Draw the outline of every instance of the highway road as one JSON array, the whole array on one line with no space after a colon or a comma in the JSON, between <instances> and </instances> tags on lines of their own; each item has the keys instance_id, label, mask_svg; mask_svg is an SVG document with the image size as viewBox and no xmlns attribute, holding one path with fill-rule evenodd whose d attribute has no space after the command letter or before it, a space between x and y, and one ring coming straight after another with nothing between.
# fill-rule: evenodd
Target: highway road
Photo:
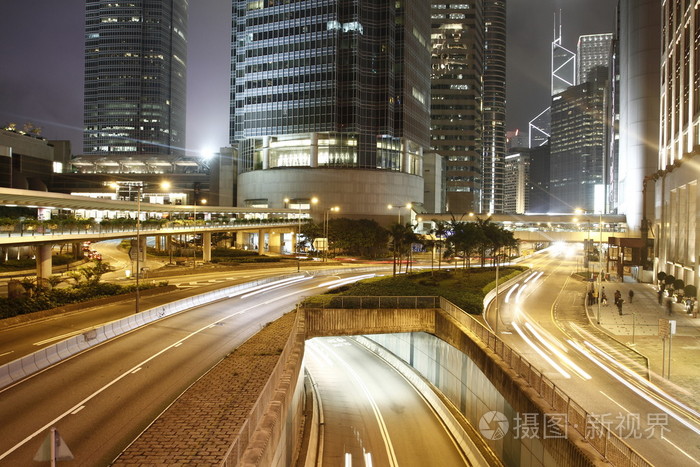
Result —
<instances>
[{"instance_id":1,"label":"highway road","mask_svg":"<svg viewBox=\"0 0 700 467\"><path fill-rule=\"evenodd\" d=\"M330 338L314 338L306 343L305 364L311 375L322 403L324 422L320 465L333 466L447 466L470 465L453 439L432 409L414 388L398 373L373 354L349 338L334 337Z\"/></svg>"},{"instance_id":2,"label":"highway road","mask_svg":"<svg viewBox=\"0 0 700 467\"><path fill-rule=\"evenodd\" d=\"M532 270L510 287L503 290L499 298L498 318L494 301L487 312L488 321L506 343L521 354L589 413L597 416L626 442L655 465L678 466L700 465L700 413L674 399L664 388L649 382L639 376L638 360L589 324L583 306L585 286L568 275L575 269L576 258L565 251L551 249L534 256L530 263Z\"/></svg>"},{"instance_id":3,"label":"highway road","mask_svg":"<svg viewBox=\"0 0 700 467\"><path fill-rule=\"evenodd\" d=\"M325 292L334 278L299 275L295 281L272 285L178 314L131 332L98 346L0 391L0 466L28 465L51 427L56 427L74 455L75 460L61 465L105 466L180 394L200 376L253 334L262 326L292 309L300 296ZM348 274L351 280L367 276Z\"/></svg>"}]
</instances>

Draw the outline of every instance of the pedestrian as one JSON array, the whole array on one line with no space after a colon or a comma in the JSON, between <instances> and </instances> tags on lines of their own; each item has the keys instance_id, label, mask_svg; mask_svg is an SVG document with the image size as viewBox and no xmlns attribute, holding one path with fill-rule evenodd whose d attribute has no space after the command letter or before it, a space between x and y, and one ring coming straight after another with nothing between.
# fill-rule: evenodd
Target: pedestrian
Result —
<instances>
[{"instance_id":1,"label":"pedestrian","mask_svg":"<svg viewBox=\"0 0 700 467\"><path fill-rule=\"evenodd\" d=\"M666 304L669 316L672 315L673 307L673 299L672 297L668 297Z\"/></svg>"},{"instance_id":2,"label":"pedestrian","mask_svg":"<svg viewBox=\"0 0 700 467\"><path fill-rule=\"evenodd\" d=\"M631 288L628 293L628 295L630 303L632 303L633 302L634 292Z\"/></svg>"},{"instance_id":3,"label":"pedestrian","mask_svg":"<svg viewBox=\"0 0 700 467\"><path fill-rule=\"evenodd\" d=\"M593 296L593 291L589 290L587 296L587 305L592 307L594 299Z\"/></svg>"},{"instance_id":4,"label":"pedestrian","mask_svg":"<svg viewBox=\"0 0 700 467\"><path fill-rule=\"evenodd\" d=\"M617 289L614 293L614 302L616 305L619 303L617 302L621 300L621 292L618 290Z\"/></svg>"},{"instance_id":5,"label":"pedestrian","mask_svg":"<svg viewBox=\"0 0 700 467\"><path fill-rule=\"evenodd\" d=\"M601 302L603 306L607 306L608 304L608 302L606 294L603 292L601 296Z\"/></svg>"},{"instance_id":6,"label":"pedestrian","mask_svg":"<svg viewBox=\"0 0 700 467\"><path fill-rule=\"evenodd\" d=\"M657 293L658 299L658 301L659 305L662 305L663 291L662 289L659 289Z\"/></svg>"},{"instance_id":7,"label":"pedestrian","mask_svg":"<svg viewBox=\"0 0 700 467\"><path fill-rule=\"evenodd\" d=\"M620 317L621 316L623 315L622 311L623 305L624 300L620 298L620 299L616 301L616 303Z\"/></svg>"}]
</instances>

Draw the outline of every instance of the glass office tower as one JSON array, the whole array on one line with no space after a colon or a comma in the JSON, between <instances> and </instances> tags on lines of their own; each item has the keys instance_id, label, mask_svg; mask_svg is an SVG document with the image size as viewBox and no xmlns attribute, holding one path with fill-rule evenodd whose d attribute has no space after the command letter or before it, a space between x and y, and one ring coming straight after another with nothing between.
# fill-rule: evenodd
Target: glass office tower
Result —
<instances>
[{"instance_id":1,"label":"glass office tower","mask_svg":"<svg viewBox=\"0 0 700 467\"><path fill-rule=\"evenodd\" d=\"M460 213L481 211L483 161L482 156L482 88L484 33L482 1L450 4L431 3L432 82L431 127L431 138L432 150L446 159L447 211Z\"/></svg>"},{"instance_id":2,"label":"glass office tower","mask_svg":"<svg viewBox=\"0 0 700 467\"><path fill-rule=\"evenodd\" d=\"M279 206L283 198L302 200L315 196L334 200L349 212L358 213L386 210L386 205L422 201L422 180L419 193L413 191L419 183L382 182L386 190L380 194L378 187L366 187L369 178L359 177L354 188L343 194L338 193L339 186L331 181L341 170L346 180L355 176L347 169L361 169L422 177L422 151L429 146L429 6L423 2L379 2L375 0L317 0L285 2L233 0L233 16L230 141L240 150L239 204ZM363 199L362 193L375 193Z\"/></svg>"},{"instance_id":3,"label":"glass office tower","mask_svg":"<svg viewBox=\"0 0 700 467\"><path fill-rule=\"evenodd\" d=\"M185 138L186 45L188 0L131 0L127 2L110 2L86 0L84 116L84 129L83 150L85 155L136 156L153 156L184 154Z\"/></svg>"}]
</instances>

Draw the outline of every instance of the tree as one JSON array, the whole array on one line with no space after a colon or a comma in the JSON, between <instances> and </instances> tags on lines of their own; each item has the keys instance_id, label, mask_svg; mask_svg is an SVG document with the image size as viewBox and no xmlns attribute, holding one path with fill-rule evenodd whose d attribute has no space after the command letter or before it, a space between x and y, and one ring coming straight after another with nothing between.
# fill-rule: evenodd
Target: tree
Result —
<instances>
[{"instance_id":1,"label":"tree","mask_svg":"<svg viewBox=\"0 0 700 467\"><path fill-rule=\"evenodd\" d=\"M389 232L392 240L391 244L393 255L393 275L397 275L397 263L398 265L398 273L401 273L401 265L402 259L405 255L409 260L412 244L417 242L418 238L413 229L413 225L408 223L403 225L398 223L391 225Z\"/></svg>"},{"instance_id":2,"label":"tree","mask_svg":"<svg viewBox=\"0 0 700 467\"><path fill-rule=\"evenodd\" d=\"M78 269L79 273L84 277L88 286L95 285L99 283L103 274L108 273L111 269L108 263L106 263L98 259L93 266L88 266Z\"/></svg>"},{"instance_id":3,"label":"tree","mask_svg":"<svg viewBox=\"0 0 700 467\"><path fill-rule=\"evenodd\" d=\"M443 221L433 220L435 226L430 233L436 237L435 246L438 251L438 269L441 269L441 261L443 256L442 251L446 244L446 238L450 232L449 224Z\"/></svg>"}]
</instances>

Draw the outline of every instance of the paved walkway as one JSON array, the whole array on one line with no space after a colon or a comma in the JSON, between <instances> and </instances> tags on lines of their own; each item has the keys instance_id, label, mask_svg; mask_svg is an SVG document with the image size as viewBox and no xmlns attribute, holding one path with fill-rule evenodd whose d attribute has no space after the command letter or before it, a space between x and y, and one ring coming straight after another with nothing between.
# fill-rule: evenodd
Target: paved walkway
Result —
<instances>
[{"instance_id":1,"label":"paved walkway","mask_svg":"<svg viewBox=\"0 0 700 467\"><path fill-rule=\"evenodd\" d=\"M696 389L700 383L700 317L696 318L686 313L685 306L680 303L673 303L670 315L664 296L662 306L658 302L657 287L650 284L637 283L626 278L625 282L604 282L602 285L609 301L608 305L600 305L600 327L617 340L647 357L652 381L696 408L700 408L700 397L697 393ZM674 320L676 324L676 333L671 340L670 377L661 378L663 369L664 375L668 374L669 339L665 340L666 354L666 362L664 366L664 342L659 336L659 320ZM587 306L590 322L595 325L598 318L598 305ZM618 289L624 300L621 316L614 302L614 293ZM635 294L631 301L628 294L631 289Z\"/></svg>"}]
</instances>

